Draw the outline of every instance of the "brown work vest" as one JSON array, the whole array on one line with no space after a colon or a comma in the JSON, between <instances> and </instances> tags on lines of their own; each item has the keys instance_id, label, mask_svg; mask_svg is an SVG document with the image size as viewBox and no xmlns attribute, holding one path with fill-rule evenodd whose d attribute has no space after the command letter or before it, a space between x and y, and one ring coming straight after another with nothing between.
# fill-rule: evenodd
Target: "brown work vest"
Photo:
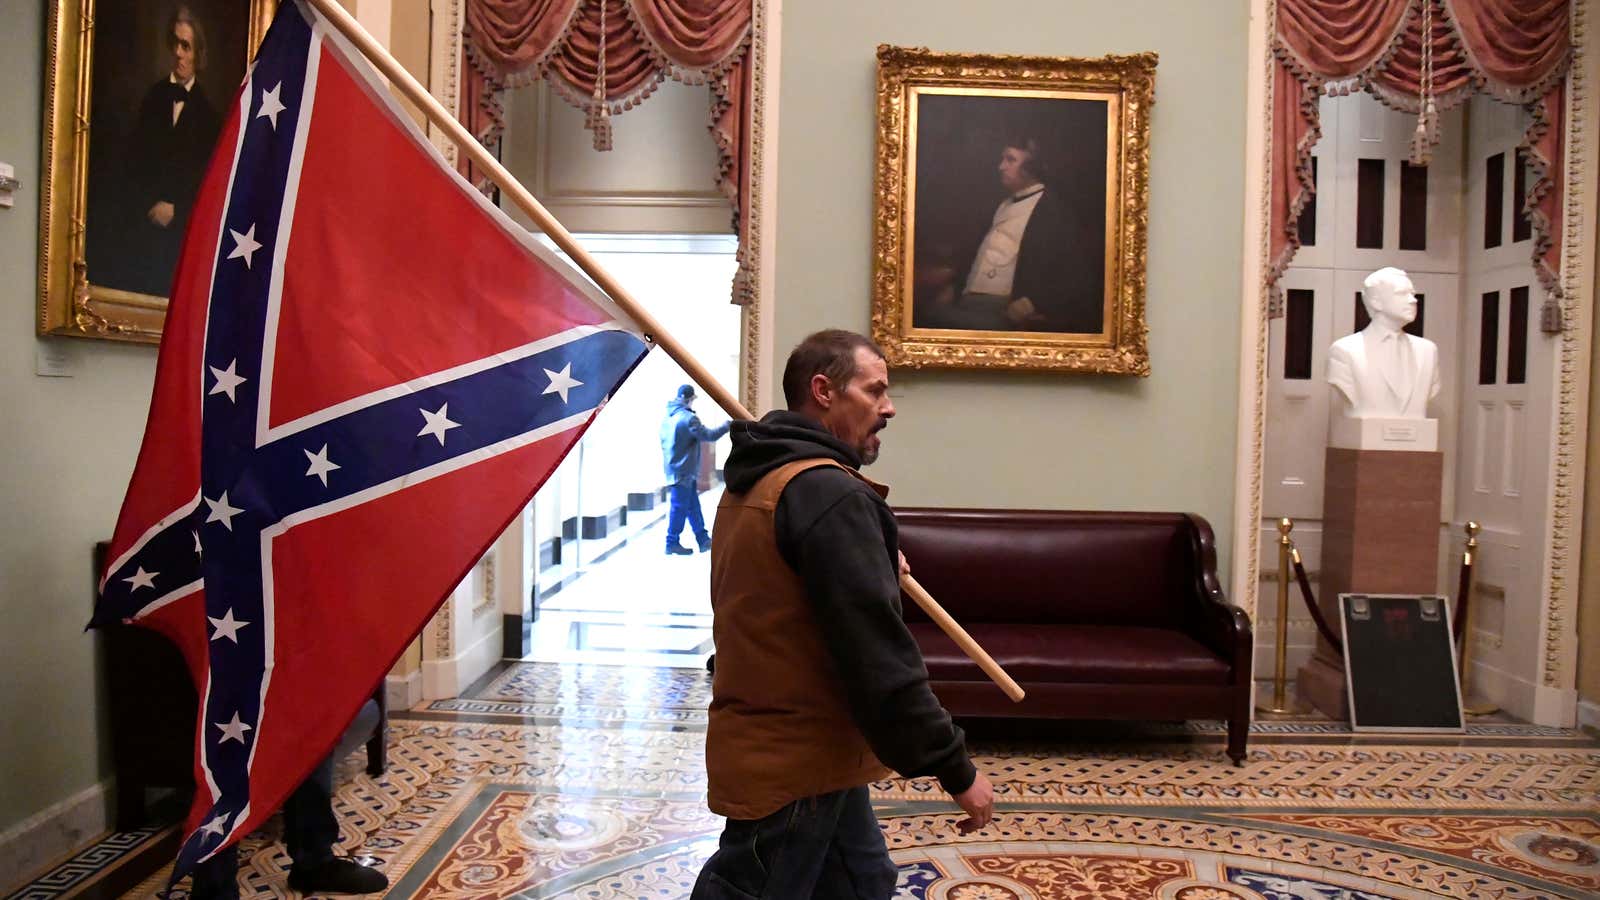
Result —
<instances>
[{"instance_id":1,"label":"brown work vest","mask_svg":"<svg viewBox=\"0 0 1600 900\"><path fill-rule=\"evenodd\" d=\"M852 719L842 685L827 652L803 582L777 549L774 510L788 481L805 470L832 465L883 491L853 470L826 459L809 459L783 465L764 475L747 494L723 493L714 524L711 580L716 662L706 744L709 808L731 819L760 819L799 799L866 784L888 775Z\"/></svg>"}]
</instances>

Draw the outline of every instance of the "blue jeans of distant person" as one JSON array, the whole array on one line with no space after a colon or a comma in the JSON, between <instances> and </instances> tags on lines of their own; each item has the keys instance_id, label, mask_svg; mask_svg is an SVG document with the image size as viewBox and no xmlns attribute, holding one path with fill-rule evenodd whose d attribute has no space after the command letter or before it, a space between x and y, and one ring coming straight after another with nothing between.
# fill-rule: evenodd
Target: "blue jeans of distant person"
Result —
<instances>
[{"instance_id":1,"label":"blue jeans of distant person","mask_svg":"<svg viewBox=\"0 0 1600 900\"><path fill-rule=\"evenodd\" d=\"M695 900L890 900L896 888L897 868L889 856L865 786L796 801L761 820L727 820L718 848L702 869L690 896Z\"/></svg>"},{"instance_id":2,"label":"blue jeans of distant person","mask_svg":"<svg viewBox=\"0 0 1600 900\"><path fill-rule=\"evenodd\" d=\"M693 480L675 482L670 489L669 517L666 544L669 548L680 546L680 537L686 518L702 551L709 546L710 538L706 530L696 482Z\"/></svg>"},{"instance_id":3,"label":"blue jeans of distant person","mask_svg":"<svg viewBox=\"0 0 1600 900\"><path fill-rule=\"evenodd\" d=\"M334 758L330 755L309 774L283 804L284 840L293 865L303 867L315 866L332 858L334 845L338 838L338 826L332 806ZM237 881L238 861L237 843L198 865L194 872L191 896L197 900L236 900L240 896Z\"/></svg>"}]
</instances>

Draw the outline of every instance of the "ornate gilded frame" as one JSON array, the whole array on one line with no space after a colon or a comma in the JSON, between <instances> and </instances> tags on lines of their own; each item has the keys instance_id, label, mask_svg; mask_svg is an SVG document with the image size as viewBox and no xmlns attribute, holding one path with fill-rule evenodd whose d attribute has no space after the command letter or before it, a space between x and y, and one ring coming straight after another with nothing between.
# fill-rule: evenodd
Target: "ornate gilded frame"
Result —
<instances>
[{"instance_id":1,"label":"ornate gilded frame","mask_svg":"<svg viewBox=\"0 0 1600 900\"><path fill-rule=\"evenodd\" d=\"M1157 57L1154 53L1088 59L943 53L882 45L878 46L878 120L872 334L895 366L1084 372L1148 376L1150 369L1145 311L1150 119ZM917 126L917 102L923 93L1100 100L1107 102L1106 328L1098 334L1071 334L1036 331L986 331L912 327L912 273L914 269Z\"/></svg>"},{"instance_id":2,"label":"ornate gilded frame","mask_svg":"<svg viewBox=\"0 0 1600 900\"><path fill-rule=\"evenodd\" d=\"M43 167L41 191L37 331L40 335L62 335L147 343L159 342L168 299L98 286L89 280L85 260L91 91L96 0L56 0L51 9L46 54ZM248 53L253 55L272 20L279 0L249 0Z\"/></svg>"}]
</instances>

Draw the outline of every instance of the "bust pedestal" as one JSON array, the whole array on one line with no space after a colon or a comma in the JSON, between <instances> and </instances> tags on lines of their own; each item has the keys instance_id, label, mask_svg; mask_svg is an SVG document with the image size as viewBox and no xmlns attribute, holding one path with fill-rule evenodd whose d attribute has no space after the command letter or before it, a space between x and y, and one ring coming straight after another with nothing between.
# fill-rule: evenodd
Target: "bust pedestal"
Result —
<instances>
[{"instance_id":1,"label":"bust pedestal","mask_svg":"<svg viewBox=\"0 0 1600 900\"><path fill-rule=\"evenodd\" d=\"M1357 446L1331 446L1326 450L1321 575L1316 600L1330 626L1339 629L1338 595L1342 593L1432 593L1436 592L1442 489L1443 454L1433 449L1435 441L1427 441L1428 450L1371 449L1395 445L1397 423L1412 428L1410 445L1424 443L1415 438L1437 435L1437 420L1336 419L1329 438L1356 436L1354 440L1339 441ZM1345 720L1349 714L1342 655L1319 636L1315 655L1297 674L1298 695L1334 720Z\"/></svg>"}]
</instances>

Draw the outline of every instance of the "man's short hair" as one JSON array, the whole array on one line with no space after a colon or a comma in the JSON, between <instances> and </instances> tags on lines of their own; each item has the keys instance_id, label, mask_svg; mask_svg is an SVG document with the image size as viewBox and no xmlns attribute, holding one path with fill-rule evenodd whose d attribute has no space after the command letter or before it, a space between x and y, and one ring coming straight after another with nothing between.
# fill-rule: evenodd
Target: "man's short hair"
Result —
<instances>
[{"instance_id":1,"label":"man's short hair","mask_svg":"<svg viewBox=\"0 0 1600 900\"><path fill-rule=\"evenodd\" d=\"M1038 182L1047 183L1051 180L1052 170L1047 155L1043 152L1040 142L1032 135L1021 133L1014 133L1006 137L1004 146L1021 150L1027 154L1027 158L1020 167Z\"/></svg>"},{"instance_id":2,"label":"man's short hair","mask_svg":"<svg viewBox=\"0 0 1600 900\"><path fill-rule=\"evenodd\" d=\"M175 32L176 26L181 23L190 25L193 36L193 66L196 73L203 71L206 63L206 41L203 27L187 5L178 5L167 23L166 40L170 50L176 42Z\"/></svg>"},{"instance_id":3,"label":"man's short hair","mask_svg":"<svg viewBox=\"0 0 1600 900\"><path fill-rule=\"evenodd\" d=\"M794 412L805 406L810 397L810 386L814 375L822 374L834 385L844 386L856 373L856 349L865 348L881 359L885 358L883 351L870 339L862 335L842 329L827 329L811 334L795 347L787 361L782 382L787 408Z\"/></svg>"}]
</instances>

